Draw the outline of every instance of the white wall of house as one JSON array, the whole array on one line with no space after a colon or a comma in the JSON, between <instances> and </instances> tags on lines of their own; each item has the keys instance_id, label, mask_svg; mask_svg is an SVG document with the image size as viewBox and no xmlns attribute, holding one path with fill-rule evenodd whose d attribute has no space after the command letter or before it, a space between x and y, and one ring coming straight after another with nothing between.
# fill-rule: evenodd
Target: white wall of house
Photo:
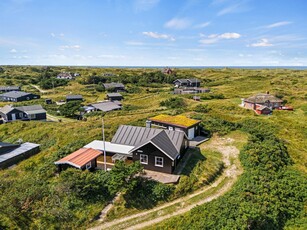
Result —
<instances>
[{"instance_id":1,"label":"white wall of house","mask_svg":"<svg viewBox=\"0 0 307 230\"><path fill-rule=\"evenodd\" d=\"M188 129L188 137L189 139L193 139L195 136L195 127L191 127L193 128Z\"/></svg>"}]
</instances>

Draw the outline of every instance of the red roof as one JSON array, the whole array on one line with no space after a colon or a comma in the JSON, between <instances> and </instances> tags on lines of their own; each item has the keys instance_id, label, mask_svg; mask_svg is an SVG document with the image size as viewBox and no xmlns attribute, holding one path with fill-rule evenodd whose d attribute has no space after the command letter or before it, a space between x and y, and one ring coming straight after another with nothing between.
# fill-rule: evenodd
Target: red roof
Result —
<instances>
[{"instance_id":1,"label":"red roof","mask_svg":"<svg viewBox=\"0 0 307 230\"><path fill-rule=\"evenodd\" d=\"M82 148L78 150L63 158L56 162L54 163L57 164L69 164L75 167L80 168L82 167L102 154L100 151L90 148Z\"/></svg>"}]
</instances>

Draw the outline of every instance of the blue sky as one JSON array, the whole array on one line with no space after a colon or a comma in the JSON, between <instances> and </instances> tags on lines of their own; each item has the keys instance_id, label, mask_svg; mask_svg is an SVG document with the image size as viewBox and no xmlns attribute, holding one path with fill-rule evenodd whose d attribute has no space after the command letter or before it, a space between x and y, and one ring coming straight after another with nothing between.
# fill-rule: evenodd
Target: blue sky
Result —
<instances>
[{"instance_id":1,"label":"blue sky","mask_svg":"<svg viewBox=\"0 0 307 230\"><path fill-rule=\"evenodd\" d=\"M0 64L67 65L132 66L280 66L307 66L307 0L301 0L51 0L0 0Z\"/></svg>"}]
</instances>

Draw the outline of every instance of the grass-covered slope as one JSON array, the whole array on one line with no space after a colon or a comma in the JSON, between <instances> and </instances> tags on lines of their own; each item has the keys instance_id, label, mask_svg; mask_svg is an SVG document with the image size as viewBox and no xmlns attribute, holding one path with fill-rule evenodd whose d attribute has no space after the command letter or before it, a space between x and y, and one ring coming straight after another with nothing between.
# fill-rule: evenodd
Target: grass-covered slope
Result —
<instances>
[{"instance_id":1,"label":"grass-covered slope","mask_svg":"<svg viewBox=\"0 0 307 230\"><path fill-rule=\"evenodd\" d=\"M254 124L262 130L261 134L264 140L252 139L241 154L245 172L232 192L220 199L197 209L182 219L195 227L211 227L220 219L219 227L235 227L234 219L245 226L273 226L277 228L306 226L306 221L301 213L302 205L304 201L303 178L307 171L307 126L307 105L307 71L284 70L206 69L176 69L177 79L192 75L202 80L202 86L211 88L211 93L201 95L203 100L199 102L193 101L189 95L170 95L172 84L146 83L145 79L150 79L159 69L119 69L51 67L53 74L64 71L78 72L82 75L67 85L48 90L42 94L42 99L17 104L32 104L41 103L50 114L56 114L57 107L44 105L44 98L60 100L70 93L84 95L85 104L104 99L105 93L95 89L97 85L85 83L92 76L101 76L105 73L114 73L115 77L110 78L106 77L108 81L128 79L127 85L128 93L124 93L123 110L105 114L106 139L110 140L120 124L145 125L145 119L163 113L172 115L181 114L201 119L203 127L213 133L225 134L241 128L240 124ZM78 228L86 226L101 210L110 198L105 188L105 176L100 174L75 171L57 175L53 162L95 139L101 139L101 118L93 116L84 121L62 122L17 122L0 125L0 141L14 142L21 139L41 144L41 153L20 163L14 168L0 171L0 228L43 228L47 229L58 228ZM277 94L294 107L294 111L274 111L273 116L256 116L254 112L239 107L241 99L257 93L266 92ZM5 72L0 74L0 85L22 85L23 90L39 93L31 84L37 84L37 80L44 72L41 67L11 66L4 66ZM162 107L161 102L174 97L183 98L184 106L180 108ZM264 161L278 169L269 172L265 167L255 166L254 160ZM175 226L176 221L162 225L166 227ZM288 154L282 155L275 154L278 150ZM203 110L196 107L200 104L205 105ZM138 80L143 74L147 76L140 81ZM251 133L252 126L244 132ZM266 159L271 153L275 158ZM95 190L90 189L93 184L97 186ZM76 184L76 178L83 183ZM8 104L0 101L0 106ZM249 184L251 180L255 181L254 185ZM96 189L103 193L95 193ZM270 182L263 184L263 180ZM83 196L79 196L80 190ZM252 138L254 134L249 134ZM253 154L253 158L248 154Z\"/></svg>"}]
</instances>

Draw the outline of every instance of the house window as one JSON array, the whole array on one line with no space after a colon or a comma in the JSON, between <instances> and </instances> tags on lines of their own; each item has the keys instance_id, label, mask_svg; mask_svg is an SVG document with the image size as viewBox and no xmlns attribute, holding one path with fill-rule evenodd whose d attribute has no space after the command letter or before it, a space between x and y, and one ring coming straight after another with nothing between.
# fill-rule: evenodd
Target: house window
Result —
<instances>
[{"instance_id":1,"label":"house window","mask_svg":"<svg viewBox=\"0 0 307 230\"><path fill-rule=\"evenodd\" d=\"M140 154L140 163L143 164L148 164L148 155L142 154Z\"/></svg>"},{"instance_id":2,"label":"house window","mask_svg":"<svg viewBox=\"0 0 307 230\"><path fill-rule=\"evenodd\" d=\"M35 119L36 117L36 115L34 114L29 114L28 117L30 119Z\"/></svg>"},{"instance_id":3,"label":"house window","mask_svg":"<svg viewBox=\"0 0 307 230\"><path fill-rule=\"evenodd\" d=\"M163 157L155 157L155 166L159 167L163 167Z\"/></svg>"},{"instance_id":4,"label":"house window","mask_svg":"<svg viewBox=\"0 0 307 230\"><path fill-rule=\"evenodd\" d=\"M23 113L19 113L19 117L22 118L23 118Z\"/></svg>"},{"instance_id":5,"label":"house window","mask_svg":"<svg viewBox=\"0 0 307 230\"><path fill-rule=\"evenodd\" d=\"M86 169L90 169L91 167L91 162L90 162L86 164Z\"/></svg>"},{"instance_id":6,"label":"house window","mask_svg":"<svg viewBox=\"0 0 307 230\"><path fill-rule=\"evenodd\" d=\"M136 152L143 153L143 150L136 150L138 151Z\"/></svg>"}]
</instances>

